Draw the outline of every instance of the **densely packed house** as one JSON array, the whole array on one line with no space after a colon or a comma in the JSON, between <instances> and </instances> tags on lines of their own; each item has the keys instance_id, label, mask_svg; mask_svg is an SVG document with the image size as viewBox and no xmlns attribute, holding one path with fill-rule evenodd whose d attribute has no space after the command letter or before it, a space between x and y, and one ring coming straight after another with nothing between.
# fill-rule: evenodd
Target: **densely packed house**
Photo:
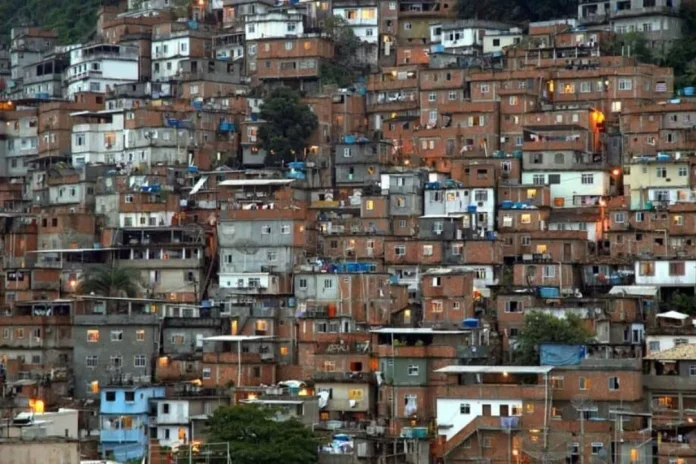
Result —
<instances>
[{"instance_id":1,"label":"densely packed house","mask_svg":"<svg viewBox=\"0 0 696 464\"><path fill-rule=\"evenodd\" d=\"M0 105L0 222L3 228L0 291L0 373L6 436L70 435L95 455L122 461L157 457L163 450L206 440L206 419L220 405L253 403L273 405L317 430L342 436L321 450L326 463L589 462L685 464L696 456L690 441L696 407L696 328L688 312L696 284L696 131L694 88L674 89L673 70L639 62L628 50L612 53L616 34L642 31L655 51L668 49L681 33L677 2L580 1L577 18L519 25L457 18L450 0L199 0L182 15L165 1L147 0L101 9L94 34L81 44L59 45L54 31L17 26L0 60L5 89ZM295 88L319 122L296 161L279 167L260 139L264 100L277 87ZM528 316L536 312L561 318L576 316L593 336L584 344L541 343L539 364L519 364L514 356ZM326 82L324 68L336 64L337 40L326 26L340 23L359 41L357 56L366 72L344 89ZM106 269L130 269L139 276L137 296L80 292L83 279ZM47 427L72 409L80 413L64 427ZM19 426L14 416L30 410L36 414Z\"/></svg>"}]
</instances>

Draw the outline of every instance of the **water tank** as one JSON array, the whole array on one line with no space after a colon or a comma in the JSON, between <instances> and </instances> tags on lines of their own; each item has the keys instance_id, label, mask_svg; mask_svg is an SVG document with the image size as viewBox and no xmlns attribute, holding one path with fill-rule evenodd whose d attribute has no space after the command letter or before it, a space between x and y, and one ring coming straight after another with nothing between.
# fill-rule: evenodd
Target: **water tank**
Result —
<instances>
[{"instance_id":1,"label":"water tank","mask_svg":"<svg viewBox=\"0 0 696 464\"><path fill-rule=\"evenodd\" d=\"M564 205L565 200L564 197L555 197L554 200L554 206L557 207L563 207Z\"/></svg>"},{"instance_id":2,"label":"water tank","mask_svg":"<svg viewBox=\"0 0 696 464\"><path fill-rule=\"evenodd\" d=\"M501 208L506 209L511 209L514 203L513 202L509 200L502 201Z\"/></svg>"},{"instance_id":3,"label":"water tank","mask_svg":"<svg viewBox=\"0 0 696 464\"><path fill-rule=\"evenodd\" d=\"M475 318L467 318L462 321L462 326L466 328L478 328L479 322L479 320Z\"/></svg>"},{"instance_id":4,"label":"water tank","mask_svg":"<svg viewBox=\"0 0 696 464\"><path fill-rule=\"evenodd\" d=\"M477 206L475 205L468 205L467 210L468 213L476 213L477 211Z\"/></svg>"},{"instance_id":5,"label":"water tank","mask_svg":"<svg viewBox=\"0 0 696 464\"><path fill-rule=\"evenodd\" d=\"M686 96L693 96L695 92L695 87L686 87L684 88L683 89L683 95Z\"/></svg>"}]
</instances>

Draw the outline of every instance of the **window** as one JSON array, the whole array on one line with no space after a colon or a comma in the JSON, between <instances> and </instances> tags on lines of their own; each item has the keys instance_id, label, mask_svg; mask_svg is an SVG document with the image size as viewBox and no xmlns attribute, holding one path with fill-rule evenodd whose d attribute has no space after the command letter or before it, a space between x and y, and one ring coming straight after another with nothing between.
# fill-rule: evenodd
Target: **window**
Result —
<instances>
[{"instance_id":1,"label":"window","mask_svg":"<svg viewBox=\"0 0 696 464\"><path fill-rule=\"evenodd\" d=\"M105 400L108 402L114 402L116 399L116 392L114 391L107 391L105 394Z\"/></svg>"},{"instance_id":2,"label":"window","mask_svg":"<svg viewBox=\"0 0 696 464\"><path fill-rule=\"evenodd\" d=\"M592 174L582 174L581 177L581 183L584 185L589 185L594 184L594 175Z\"/></svg>"},{"instance_id":3,"label":"window","mask_svg":"<svg viewBox=\"0 0 696 464\"><path fill-rule=\"evenodd\" d=\"M518 313L522 312L522 303L518 301L508 300L510 301L505 301L505 312L508 313Z\"/></svg>"},{"instance_id":4,"label":"window","mask_svg":"<svg viewBox=\"0 0 696 464\"><path fill-rule=\"evenodd\" d=\"M411 30L412 28L412 24L410 23L404 23L404 30Z\"/></svg>"},{"instance_id":5,"label":"window","mask_svg":"<svg viewBox=\"0 0 696 464\"><path fill-rule=\"evenodd\" d=\"M118 355L112 355L110 358L110 367L115 368L121 368L123 367L122 356Z\"/></svg>"},{"instance_id":6,"label":"window","mask_svg":"<svg viewBox=\"0 0 696 464\"><path fill-rule=\"evenodd\" d=\"M516 96L510 96L509 99L509 105L512 106L517 106L518 104L518 97Z\"/></svg>"},{"instance_id":7,"label":"window","mask_svg":"<svg viewBox=\"0 0 696 464\"><path fill-rule=\"evenodd\" d=\"M493 446L493 444L492 437L487 436L483 438L483 448L492 448Z\"/></svg>"},{"instance_id":8,"label":"window","mask_svg":"<svg viewBox=\"0 0 696 464\"><path fill-rule=\"evenodd\" d=\"M583 93L588 93L592 91L592 87L591 82L581 82L580 85L580 92Z\"/></svg>"},{"instance_id":9,"label":"window","mask_svg":"<svg viewBox=\"0 0 696 464\"><path fill-rule=\"evenodd\" d=\"M8 339L11 338L11 330L8 328L4 328L3 331L3 337L4 339Z\"/></svg>"},{"instance_id":10,"label":"window","mask_svg":"<svg viewBox=\"0 0 696 464\"><path fill-rule=\"evenodd\" d=\"M397 257L406 255L406 250L405 245L396 245L394 249L395 250L395 254Z\"/></svg>"},{"instance_id":11,"label":"window","mask_svg":"<svg viewBox=\"0 0 696 464\"><path fill-rule=\"evenodd\" d=\"M656 168L656 176L659 178L666 178L667 176L667 171L666 167L662 166L660 166Z\"/></svg>"},{"instance_id":12,"label":"window","mask_svg":"<svg viewBox=\"0 0 696 464\"><path fill-rule=\"evenodd\" d=\"M301 289L307 289L308 285L307 279L305 278L300 278L298 282L298 287Z\"/></svg>"},{"instance_id":13,"label":"window","mask_svg":"<svg viewBox=\"0 0 696 464\"><path fill-rule=\"evenodd\" d=\"M636 212L635 217L635 221L638 222L643 222L644 220L644 213L642 212Z\"/></svg>"},{"instance_id":14,"label":"window","mask_svg":"<svg viewBox=\"0 0 696 464\"><path fill-rule=\"evenodd\" d=\"M91 343L95 343L99 342L99 330L97 329L93 329L91 330L87 330L87 342Z\"/></svg>"},{"instance_id":15,"label":"window","mask_svg":"<svg viewBox=\"0 0 696 464\"><path fill-rule=\"evenodd\" d=\"M436 313L440 313L443 312L444 306L442 301L438 300L432 300L431 304L432 306L432 312Z\"/></svg>"},{"instance_id":16,"label":"window","mask_svg":"<svg viewBox=\"0 0 696 464\"><path fill-rule=\"evenodd\" d=\"M423 255L426 256L432 256L433 254L433 245L423 245Z\"/></svg>"},{"instance_id":17,"label":"window","mask_svg":"<svg viewBox=\"0 0 696 464\"><path fill-rule=\"evenodd\" d=\"M92 369L97 367L98 363L98 356L94 355L90 355L86 356L86 367Z\"/></svg>"},{"instance_id":18,"label":"window","mask_svg":"<svg viewBox=\"0 0 696 464\"><path fill-rule=\"evenodd\" d=\"M209 368L203 368L202 373L202 378L205 379L210 379L211 377L211 369Z\"/></svg>"},{"instance_id":19,"label":"window","mask_svg":"<svg viewBox=\"0 0 696 464\"><path fill-rule=\"evenodd\" d=\"M620 101L613 101L611 105L611 112L616 113L617 113L621 112L622 108L622 102Z\"/></svg>"},{"instance_id":20,"label":"window","mask_svg":"<svg viewBox=\"0 0 696 464\"><path fill-rule=\"evenodd\" d=\"M660 351L660 342L658 341L650 341L648 344L648 348L649 352L655 352Z\"/></svg>"},{"instance_id":21,"label":"window","mask_svg":"<svg viewBox=\"0 0 696 464\"><path fill-rule=\"evenodd\" d=\"M122 341L123 339L123 331L121 330L112 330L110 334L110 340L113 342Z\"/></svg>"},{"instance_id":22,"label":"window","mask_svg":"<svg viewBox=\"0 0 696 464\"><path fill-rule=\"evenodd\" d=\"M488 201L488 191L484 190L478 190L474 191L474 200L477 202L484 202Z\"/></svg>"},{"instance_id":23,"label":"window","mask_svg":"<svg viewBox=\"0 0 696 464\"><path fill-rule=\"evenodd\" d=\"M677 346L688 344L688 339L684 338L676 338L673 343L674 343L675 348Z\"/></svg>"},{"instance_id":24,"label":"window","mask_svg":"<svg viewBox=\"0 0 696 464\"><path fill-rule=\"evenodd\" d=\"M599 442L592 442L591 445L591 454L593 455L597 455L601 453L604 447L603 443Z\"/></svg>"},{"instance_id":25,"label":"window","mask_svg":"<svg viewBox=\"0 0 696 464\"><path fill-rule=\"evenodd\" d=\"M487 83L484 83L480 84L480 92L483 93L488 93L490 89L488 84Z\"/></svg>"},{"instance_id":26,"label":"window","mask_svg":"<svg viewBox=\"0 0 696 464\"><path fill-rule=\"evenodd\" d=\"M333 288L333 280L329 279L324 279L323 284L323 288L325 289L329 289Z\"/></svg>"},{"instance_id":27,"label":"window","mask_svg":"<svg viewBox=\"0 0 696 464\"><path fill-rule=\"evenodd\" d=\"M267 261L272 262L276 262L278 257L276 251L268 251L267 254Z\"/></svg>"},{"instance_id":28,"label":"window","mask_svg":"<svg viewBox=\"0 0 696 464\"><path fill-rule=\"evenodd\" d=\"M670 262L669 265L669 275L672 276L684 276L685 274L685 262Z\"/></svg>"},{"instance_id":29,"label":"window","mask_svg":"<svg viewBox=\"0 0 696 464\"><path fill-rule=\"evenodd\" d=\"M618 86L619 90L631 90L632 88L632 80L630 79L619 79Z\"/></svg>"},{"instance_id":30,"label":"window","mask_svg":"<svg viewBox=\"0 0 696 464\"><path fill-rule=\"evenodd\" d=\"M440 287L441 285L441 277L433 277L432 282L432 286L435 287Z\"/></svg>"},{"instance_id":31,"label":"window","mask_svg":"<svg viewBox=\"0 0 696 464\"><path fill-rule=\"evenodd\" d=\"M428 101L431 102L435 102L436 100L436 92L430 92L428 95Z\"/></svg>"},{"instance_id":32,"label":"window","mask_svg":"<svg viewBox=\"0 0 696 464\"><path fill-rule=\"evenodd\" d=\"M408 375L411 376L418 376L419 374L419 366L417 365L409 365L407 371Z\"/></svg>"},{"instance_id":33,"label":"window","mask_svg":"<svg viewBox=\"0 0 696 464\"><path fill-rule=\"evenodd\" d=\"M654 263L652 262L640 262L639 267L639 275L642 276L654 276Z\"/></svg>"},{"instance_id":34,"label":"window","mask_svg":"<svg viewBox=\"0 0 696 464\"><path fill-rule=\"evenodd\" d=\"M551 379L551 385L552 389L556 389L558 390L563 389L564 385L564 377L560 376L552 376Z\"/></svg>"},{"instance_id":35,"label":"window","mask_svg":"<svg viewBox=\"0 0 696 464\"><path fill-rule=\"evenodd\" d=\"M181 333L174 333L170 335L170 340L171 344L176 345L183 345L185 342L185 334Z\"/></svg>"},{"instance_id":36,"label":"window","mask_svg":"<svg viewBox=\"0 0 696 464\"><path fill-rule=\"evenodd\" d=\"M458 96L458 92L456 91L450 91L448 94L448 100L453 101L457 100Z\"/></svg>"},{"instance_id":37,"label":"window","mask_svg":"<svg viewBox=\"0 0 696 464\"><path fill-rule=\"evenodd\" d=\"M585 377L579 377L579 390L588 390L590 385L590 380Z\"/></svg>"},{"instance_id":38,"label":"window","mask_svg":"<svg viewBox=\"0 0 696 464\"><path fill-rule=\"evenodd\" d=\"M470 414L471 412L470 404L466 403L462 403L461 405L460 403L460 414Z\"/></svg>"},{"instance_id":39,"label":"window","mask_svg":"<svg viewBox=\"0 0 696 464\"><path fill-rule=\"evenodd\" d=\"M145 340L145 330L141 329L137 329L139 330L136 330L136 341L141 342Z\"/></svg>"},{"instance_id":40,"label":"window","mask_svg":"<svg viewBox=\"0 0 696 464\"><path fill-rule=\"evenodd\" d=\"M614 216L614 222L618 224L624 223L625 221L625 214L622 212L616 212Z\"/></svg>"},{"instance_id":41,"label":"window","mask_svg":"<svg viewBox=\"0 0 696 464\"><path fill-rule=\"evenodd\" d=\"M366 205L366 209L370 211L374 210L374 200L367 200Z\"/></svg>"},{"instance_id":42,"label":"window","mask_svg":"<svg viewBox=\"0 0 696 464\"><path fill-rule=\"evenodd\" d=\"M134 358L134 367L137 368L145 368L147 364L146 361L146 356L144 355L135 355Z\"/></svg>"},{"instance_id":43,"label":"window","mask_svg":"<svg viewBox=\"0 0 696 464\"><path fill-rule=\"evenodd\" d=\"M272 229L270 225L262 225L261 229L261 233L264 235L269 235L272 233Z\"/></svg>"},{"instance_id":44,"label":"window","mask_svg":"<svg viewBox=\"0 0 696 464\"><path fill-rule=\"evenodd\" d=\"M523 224L530 224L531 222L531 214L527 213L520 215L520 223Z\"/></svg>"},{"instance_id":45,"label":"window","mask_svg":"<svg viewBox=\"0 0 696 464\"><path fill-rule=\"evenodd\" d=\"M287 235L291 233L291 226L289 225L282 225L281 228L281 234Z\"/></svg>"},{"instance_id":46,"label":"window","mask_svg":"<svg viewBox=\"0 0 696 464\"><path fill-rule=\"evenodd\" d=\"M543 174L534 174L533 177L533 184L538 185L544 185L545 183L545 175Z\"/></svg>"},{"instance_id":47,"label":"window","mask_svg":"<svg viewBox=\"0 0 696 464\"><path fill-rule=\"evenodd\" d=\"M555 265L544 265L543 268L543 277L546 278L554 278L555 276Z\"/></svg>"},{"instance_id":48,"label":"window","mask_svg":"<svg viewBox=\"0 0 696 464\"><path fill-rule=\"evenodd\" d=\"M619 390L619 378L617 377L609 377L608 382L610 391L615 391Z\"/></svg>"}]
</instances>

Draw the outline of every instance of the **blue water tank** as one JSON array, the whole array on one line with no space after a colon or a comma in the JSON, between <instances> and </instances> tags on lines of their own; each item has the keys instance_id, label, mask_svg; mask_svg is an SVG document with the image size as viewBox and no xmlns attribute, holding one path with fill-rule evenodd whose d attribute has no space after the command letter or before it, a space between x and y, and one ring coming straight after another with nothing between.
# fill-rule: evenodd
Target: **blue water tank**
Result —
<instances>
[{"instance_id":1,"label":"blue water tank","mask_svg":"<svg viewBox=\"0 0 696 464\"><path fill-rule=\"evenodd\" d=\"M462 321L462 326L468 328L478 328L479 324L479 320L475 318L467 318Z\"/></svg>"},{"instance_id":2,"label":"blue water tank","mask_svg":"<svg viewBox=\"0 0 696 464\"><path fill-rule=\"evenodd\" d=\"M488 231L487 234L487 239L493 241L497 240L496 239L496 236L495 231Z\"/></svg>"},{"instance_id":3,"label":"blue water tank","mask_svg":"<svg viewBox=\"0 0 696 464\"><path fill-rule=\"evenodd\" d=\"M344 143L348 144L352 144L356 143L356 137L354 136L346 135L344 138Z\"/></svg>"},{"instance_id":4,"label":"blue water tank","mask_svg":"<svg viewBox=\"0 0 696 464\"><path fill-rule=\"evenodd\" d=\"M656 159L657 157L657 161L671 161L672 158L671 155L664 153L658 153Z\"/></svg>"},{"instance_id":5,"label":"blue water tank","mask_svg":"<svg viewBox=\"0 0 696 464\"><path fill-rule=\"evenodd\" d=\"M513 202L509 200L502 201L501 208L506 209L511 209L514 203Z\"/></svg>"},{"instance_id":6,"label":"blue water tank","mask_svg":"<svg viewBox=\"0 0 696 464\"><path fill-rule=\"evenodd\" d=\"M547 299L560 298L560 292L559 288L555 287L538 287L537 290L538 296L541 298Z\"/></svg>"},{"instance_id":7,"label":"blue water tank","mask_svg":"<svg viewBox=\"0 0 696 464\"><path fill-rule=\"evenodd\" d=\"M695 92L695 87L686 87L684 88L683 89L683 95L686 96L693 96Z\"/></svg>"},{"instance_id":8,"label":"blue water tank","mask_svg":"<svg viewBox=\"0 0 696 464\"><path fill-rule=\"evenodd\" d=\"M468 205L467 210L468 213L476 213L477 211L477 206L475 205Z\"/></svg>"}]
</instances>

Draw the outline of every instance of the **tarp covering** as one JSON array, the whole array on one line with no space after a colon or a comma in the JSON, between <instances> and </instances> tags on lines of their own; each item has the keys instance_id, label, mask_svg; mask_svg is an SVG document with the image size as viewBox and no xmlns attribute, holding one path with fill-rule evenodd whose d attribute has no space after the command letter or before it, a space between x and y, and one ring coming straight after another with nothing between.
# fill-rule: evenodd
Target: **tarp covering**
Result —
<instances>
[{"instance_id":1,"label":"tarp covering","mask_svg":"<svg viewBox=\"0 0 696 464\"><path fill-rule=\"evenodd\" d=\"M542 344L540 347L540 357L541 365L560 366L579 365L581 360L585 358L586 350L584 345L543 344Z\"/></svg>"}]
</instances>

